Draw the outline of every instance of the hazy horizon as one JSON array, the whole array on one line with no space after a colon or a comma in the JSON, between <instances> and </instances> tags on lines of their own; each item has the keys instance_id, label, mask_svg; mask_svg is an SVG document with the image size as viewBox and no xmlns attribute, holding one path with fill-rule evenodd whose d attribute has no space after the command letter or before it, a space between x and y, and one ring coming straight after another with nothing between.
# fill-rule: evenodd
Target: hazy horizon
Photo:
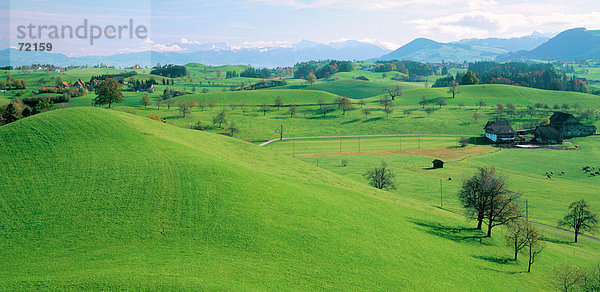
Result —
<instances>
[{"instance_id":1,"label":"hazy horizon","mask_svg":"<svg viewBox=\"0 0 600 292\"><path fill-rule=\"evenodd\" d=\"M302 40L326 43L348 40L357 40L393 50L419 37L429 38L439 42L450 42L470 38L507 38L527 36L535 32L547 35L552 35L571 28L582 27L589 29L600 29L600 3L593 1L510 1L501 3L493 0L397 1L385 0L366 3L361 1L320 0L310 1L285 0L281 1L268 0L220 1L167 1L88 1L84 6L63 0L55 1L33 0L29 1L11 1L2 11L4 15L10 15L9 32L4 28L2 39L10 38L11 47L24 40L16 39L18 25L81 25L84 19L100 26L125 24L129 19L148 27L148 37L144 39L97 40L94 46L83 40L55 39L53 52L73 56L105 55L142 51L185 52L186 48L175 43L226 43L235 48L251 48L289 46ZM42 38L28 41L42 41Z\"/></svg>"}]
</instances>

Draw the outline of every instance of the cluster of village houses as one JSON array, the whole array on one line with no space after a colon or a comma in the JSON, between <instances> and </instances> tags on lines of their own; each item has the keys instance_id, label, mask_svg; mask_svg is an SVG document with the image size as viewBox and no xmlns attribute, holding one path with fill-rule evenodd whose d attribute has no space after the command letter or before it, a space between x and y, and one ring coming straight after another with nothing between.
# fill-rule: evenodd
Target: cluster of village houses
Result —
<instances>
[{"instance_id":1,"label":"cluster of village houses","mask_svg":"<svg viewBox=\"0 0 600 292\"><path fill-rule=\"evenodd\" d=\"M533 135L532 142L542 144L558 144L563 143L563 139L588 136L596 134L596 127L592 125L584 125L577 120L572 114L561 112L556 112L549 118L549 124L537 126L533 131L531 129L519 131L513 129L508 121L488 121L484 128L484 136L496 143L513 143L517 137L529 137Z\"/></svg>"}]
</instances>

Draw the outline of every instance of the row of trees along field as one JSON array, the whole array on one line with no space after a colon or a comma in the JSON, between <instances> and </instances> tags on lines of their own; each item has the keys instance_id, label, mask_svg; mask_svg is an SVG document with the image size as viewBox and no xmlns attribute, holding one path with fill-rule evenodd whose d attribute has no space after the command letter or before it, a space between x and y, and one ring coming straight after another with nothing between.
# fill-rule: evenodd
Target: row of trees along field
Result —
<instances>
[{"instance_id":1,"label":"row of trees along field","mask_svg":"<svg viewBox=\"0 0 600 292\"><path fill-rule=\"evenodd\" d=\"M294 78L299 79L307 79L312 72L317 79L328 78L334 74L340 72L351 72L354 68L353 62L347 61L342 61L332 60L327 62L319 61L314 61L298 63L294 67Z\"/></svg>"},{"instance_id":2,"label":"row of trees along field","mask_svg":"<svg viewBox=\"0 0 600 292\"><path fill-rule=\"evenodd\" d=\"M498 84L516 85L541 89L590 93L588 86L585 81L576 77L575 75L569 76L563 69L557 70L553 64L547 63L538 63L530 64L519 62L501 63L489 61L478 62L470 63L467 74L474 74L476 78L466 79L459 72L454 80L460 84ZM467 83L462 82L467 80Z\"/></svg>"},{"instance_id":3,"label":"row of trees along field","mask_svg":"<svg viewBox=\"0 0 600 292\"><path fill-rule=\"evenodd\" d=\"M151 70L150 74L158 75L172 78L176 78L186 76L188 74L186 66L174 65L169 64L171 65L166 65L162 66L158 65Z\"/></svg>"},{"instance_id":4,"label":"row of trees along field","mask_svg":"<svg viewBox=\"0 0 600 292\"><path fill-rule=\"evenodd\" d=\"M0 90L17 90L26 89L26 81L23 79L15 79L11 74L7 74L6 76L6 80L0 80Z\"/></svg>"},{"instance_id":5,"label":"row of trees along field","mask_svg":"<svg viewBox=\"0 0 600 292\"><path fill-rule=\"evenodd\" d=\"M394 71L406 74L410 76L428 76L435 75L435 70L427 64L419 62L413 61L404 61L393 60L389 61L378 61L375 68L372 70L375 72L385 72Z\"/></svg>"}]
</instances>

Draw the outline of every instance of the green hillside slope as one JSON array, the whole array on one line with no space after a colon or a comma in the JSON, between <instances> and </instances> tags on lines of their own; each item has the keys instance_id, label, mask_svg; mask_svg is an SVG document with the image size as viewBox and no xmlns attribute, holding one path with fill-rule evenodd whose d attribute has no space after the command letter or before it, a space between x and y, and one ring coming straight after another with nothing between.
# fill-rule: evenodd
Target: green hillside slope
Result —
<instances>
[{"instance_id":1,"label":"green hillside slope","mask_svg":"<svg viewBox=\"0 0 600 292\"><path fill-rule=\"evenodd\" d=\"M516 290L544 289L554 264L565 261L583 263L598 255L585 249L591 243L583 242L576 256L570 248L557 248L550 242L531 274L524 273L525 263L506 263L511 251L503 245L501 237L485 239L458 215L393 194L377 191L367 186L294 159L270 153L253 145L223 136L179 128L129 114L94 108L74 108L44 113L0 127L0 263L0 290L43 289L63 290L150 289L335 289Z\"/></svg>"}]
</instances>

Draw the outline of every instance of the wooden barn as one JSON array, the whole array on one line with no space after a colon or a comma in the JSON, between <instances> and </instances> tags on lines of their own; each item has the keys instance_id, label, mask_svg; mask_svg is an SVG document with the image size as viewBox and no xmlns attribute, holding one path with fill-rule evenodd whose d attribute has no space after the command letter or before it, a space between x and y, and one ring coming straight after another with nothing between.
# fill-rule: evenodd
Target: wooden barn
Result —
<instances>
[{"instance_id":1,"label":"wooden barn","mask_svg":"<svg viewBox=\"0 0 600 292\"><path fill-rule=\"evenodd\" d=\"M592 125L593 126L588 126L584 125L577 120L572 114L561 112L555 112L550 118L550 125L558 130L564 138L579 137L594 135L596 132L596 127Z\"/></svg>"},{"instance_id":2,"label":"wooden barn","mask_svg":"<svg viewBox=\"0 0 600 292\"><path fill-rule=\"evenodd\" d=\"M541 144L559 144L563 142L564 137L560 131L557 128L550 125L544 125L536 127L534 131L534 141Z\"/></svg>"},{"instance_id":3,"label":"wooden barn","mask_svg":"<svg viewBox=\"0 0 600 292\"><path fill-rule=\"evenodd\" d=\"M433 168L436 169L443 168L444 162L442 160L436 159L431 163L433 164Z\"/></svg>"}]
</instances>

